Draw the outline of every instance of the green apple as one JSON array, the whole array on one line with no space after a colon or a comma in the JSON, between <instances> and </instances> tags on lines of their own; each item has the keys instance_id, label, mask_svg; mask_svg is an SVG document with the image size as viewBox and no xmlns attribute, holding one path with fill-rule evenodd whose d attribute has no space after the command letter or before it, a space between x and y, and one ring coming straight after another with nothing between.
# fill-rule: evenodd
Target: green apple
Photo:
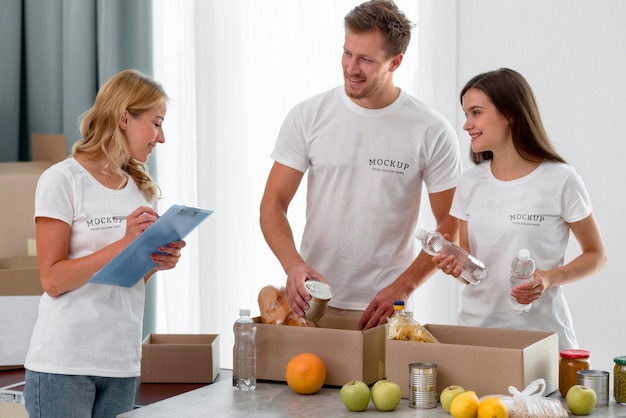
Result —
<instances>
[{"instance_id":1,"label":"green apple","mask_svg":"<svg viewBox=\"0 0 626 418\"><path fill-rule=\"evenodd\" d=\"M465 392L465 390L462 386L456 385L452 385L445 388L441 393L440 398L440 402L444 410L449 413L451 404L453 399L459 394Z\"/></svg>"},{"instance_id":2,"label":"green apple","mask_svg":"<svg viewBox=\"0 0 626 418\"><path fill-rule=\"evenodd\" d=\"M595 407L597 400L597 395L593 389L580 385L573 385L568 391L566 395L566 403L571 412L575 415L588 415Z\"/></svg>"},{"instance_id":3,"label":"green apple","mask_svg":"<svg viewBox=\"0 0 626 418\"><path fill-rule=\"evenodd\" d=\"M371 390L372 401L377 410L382 411L393 411L399 404L402 395L400 386L396 383L386 379L376 381Z\"/></svg>"},{"instance_id":4,"label":"green apple","mask_svg":"<svg viewBox=\"0 0 626 418\"><path fill-rule=\"evenodd\" d=\"M370 389L363 381L352 380L341 387L340 394L341 400L348 410L356 412L364 411L368 406L370 398Z\"/></svg>"}]
</instances>

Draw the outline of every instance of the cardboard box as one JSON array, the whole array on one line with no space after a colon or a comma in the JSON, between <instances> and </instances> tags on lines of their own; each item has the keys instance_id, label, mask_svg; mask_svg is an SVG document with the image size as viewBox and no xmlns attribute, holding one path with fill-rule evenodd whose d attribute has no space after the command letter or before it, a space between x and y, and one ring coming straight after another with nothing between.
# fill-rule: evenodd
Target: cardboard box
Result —
<instances>
[{"instance_id":1,"label":"cardboard box","mask_svg":"<svg viewBox=\"0 0 626 418\"><path fill-rule=\"evenodd\" d=\"M43 291L40 284L36 255L34 213L35 190L41 173L51 165L67 157L66 135L33 134L31 138L33 162L0 162L0 195L4 204L0 206L0 230L4 239L0 239L0 318L11 318L0 322L0 370L21 368L25 358L36 317L39 300Z\"/></svg>"},{"instance_id":2,"label":"cardboard box","mask_svg":"<svg viewBox=\"0 0 626 418\"><path fill-rule=\"evenodd\" d=\"M142 346L141 377L141 383L211 383L218 377L220 366L219 343L219 335L213 334L150 334L144 340Z\"/></svg>"},{"instance_id":3,"label":"cardboard box","mask_svg":"<svg viewBox=\"0 0 626 418\"><path fill-rule=\"evenodd\" d=\"M0 258L0 318L12 318L0 322L0 370L21 368L24 362L32 331L37 318L38 304L43 291L39 278L39 274L36 257Z\"/></svg>"},{"instance_id":4,"label":"cardboard box","mask_svg":"<svg viewBox=\"0 0 626 418\"><path fill-rule=\"evenodd\" d=\"M28 415L24 403L0 402L0 418L28 418Z\"/></svg>"},{"instance_id":5,"label":"cardboard box","mask_svg":"<svg viewBox=\"0 0 626 418\"><path fill-rule=\"evenodd\" d=\"M429 324L424 326L441 342L438 344L387 340L386 363L387 378L401 385L403 398L409 398L409 364L424 362L437 364L437 391L439 395L445 387L452 385L461 385L467 390L474 390L479 397L487 395L498 394L509 395L508 386L514 386L521 391L534 380L542 378L546 381L546 395L558 389L558 334L549 332L467 327Z\"/></svg>"},{"instance_id":6,"label":"cardboard box","mask_svg":"<svg viewBox=\"0 0 626 418\"><path fill-rule=\"evenodd\" d=\"M0 205L0 229L4 237L11 237L10 241L5 239L0 240L0 258L36 255L35 250L34 199L37 182L42 172L53 164L63 159L67 155L65 135L51 135L36 134L32 135L33 162L6 162L0 163L0 194L5 204Z\"/></svg>"},{"instance_id":7,"label":"cardboard box","mask_svg":"<svg viewBox=\"0 0 626 418\"><path fill-rule=\"evenodd\" d=\"M5 204L0 205L0 229L4 237L11 237L11 239L0 239L0 257L17 257L31 255L35 255L33 252L35 237L34 210L35 193L37 182L41 173L51 165L49 162L11 162L7 163L0 163L0 193Z\"/></svg>"},{"instance_id":8,"label":"cardboard box","mask_svg":"<svg viewBox=\"0 0 626 418\"><path fill-rule=\"evenodd\" d=\"M259 317L255 318L257 325L256 341L257 353L257 378L276 381L285 381L285 370L290 359L301 353L308 352L318 355L324 362L327 370L326 385L341 386L353 379L361 380L370 385L385 376L385 353L386 327L382 326L363 331L358 330L358 318L325 316L318 324L317 328L262 324Z\"/></svg>"}]
</instances>

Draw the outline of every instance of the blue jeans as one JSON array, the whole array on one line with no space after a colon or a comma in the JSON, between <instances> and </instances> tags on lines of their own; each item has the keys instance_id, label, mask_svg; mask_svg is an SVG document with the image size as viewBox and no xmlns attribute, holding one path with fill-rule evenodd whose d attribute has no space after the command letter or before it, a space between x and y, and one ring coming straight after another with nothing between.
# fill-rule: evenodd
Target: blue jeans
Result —
<instances>
[{"instance_id":1,"label":"blue jeans","mask_svg":"<svg viewBox=\"0 0 626 418\"><path fill-rule=\"evenodd\" d=\"M30 418L110 418L133 409L138 381L138 377L120 378L74 375L67 375L43 373L26 370L24 394L25 405Z\"/></svg>"}]
</instances>

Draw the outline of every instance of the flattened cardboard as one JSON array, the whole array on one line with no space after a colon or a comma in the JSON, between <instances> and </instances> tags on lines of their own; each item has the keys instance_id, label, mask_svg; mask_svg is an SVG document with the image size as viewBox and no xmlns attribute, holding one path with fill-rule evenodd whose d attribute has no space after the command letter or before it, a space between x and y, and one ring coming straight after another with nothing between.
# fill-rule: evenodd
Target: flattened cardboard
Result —
<instances>
[{"instance_id":1,"label":"flattened cardboard","mask_svg":"<svg viewBox=\"0 0 626 418\"><path fill-rule=\"evenodd\" d=\"M211 383L218 377L220 366L219 343L219 335L215 334L150 334L143 341L142 347L141 378L141 383Z\"/></svg>"},{"instance_id":2,"label":"flattened cardboard","mask_svg":"<svg viewBox=\"0 0 626 418\"><path fill-rule=\"evenodd\" d=\"M257 352L257 379L277 381L285 381L285 372L288 362L296 355L306 352L315 354L323 360L327 370L326 385L341 386L352 380L361 380L370 385L385 376L385 353L386 327L382 326L363 331L358 330L358 318L325 316L314 328L280 325L262 324L259 317L253 319L257 324L256 342Z\"/></svg>"},{"instance_id":3,"label":"flattened cardboard","mask_svg":"<svg viewBox=\"0 0 626 418\"><path fill-rule=\"evenodd\" d=\"M514 386L521 391L534 380L542 378L546 381L546 395L558 389L558 334L549 332L482 328L428 324L424 326L441 342L438 344L388 340L386 350L386 364L387 378L401 385L403 398L409 398L409 364L425 362L437 364L437 390L438 396L448 385L462 385L467 390L474 390L479 397L496 394L509 395L508 386Z\"/></svg>"}]
</instances>

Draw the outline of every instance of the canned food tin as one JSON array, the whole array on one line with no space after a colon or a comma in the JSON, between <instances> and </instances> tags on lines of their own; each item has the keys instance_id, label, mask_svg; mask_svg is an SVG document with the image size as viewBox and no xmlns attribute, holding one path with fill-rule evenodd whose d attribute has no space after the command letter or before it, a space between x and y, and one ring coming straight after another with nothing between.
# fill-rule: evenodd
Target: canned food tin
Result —
<instances>
[{"instance_id":1,"label":"canned food tin","mask_svg":"<svg viewBox=\"0 0 626 418\"><path fill-rule=\"evenodd\" d=\"M580 370L577 372L578 378L578 384L594 390L597 396L596 406L608 406L608 400L609 372L600 370Z\"/></svg>"},{"instance_id":2,"label":"canned food tin","mask_svg":"<svg viewBox=\"0 0 626 418\"><path fill-rule=\"evenodd\" d=\"M304 317L314 322L319 321L324 316L328 303L333 296L333 292L330 286L319 281L311 280L305 281L305 286L311 297L309 301L309 309L305 312Z\"/></svg>"},{"instance_id":3,"label":"canned food tin","mask_svg":"<svg viewBox=\"0 0 626 418\"><path fill-rule=\"evenodd\" d=\"M433 363L413 363L409 365L409 407L417 409L427 409L436 407L437 403L437 390L436 386L437 376L437 365Z\"/></svg>"},{"instance_id":4,"label":"canned food tin","mask_svg":"<svg viewBox=\"0 0 626 418\"><path fill-rule=\"evenodd\" d=\"M614 366L614 376L613 395L616 402L622 404L626 404L626 356L619 356L614 358L615 365Z\"/></svg>"}]
</instances>

